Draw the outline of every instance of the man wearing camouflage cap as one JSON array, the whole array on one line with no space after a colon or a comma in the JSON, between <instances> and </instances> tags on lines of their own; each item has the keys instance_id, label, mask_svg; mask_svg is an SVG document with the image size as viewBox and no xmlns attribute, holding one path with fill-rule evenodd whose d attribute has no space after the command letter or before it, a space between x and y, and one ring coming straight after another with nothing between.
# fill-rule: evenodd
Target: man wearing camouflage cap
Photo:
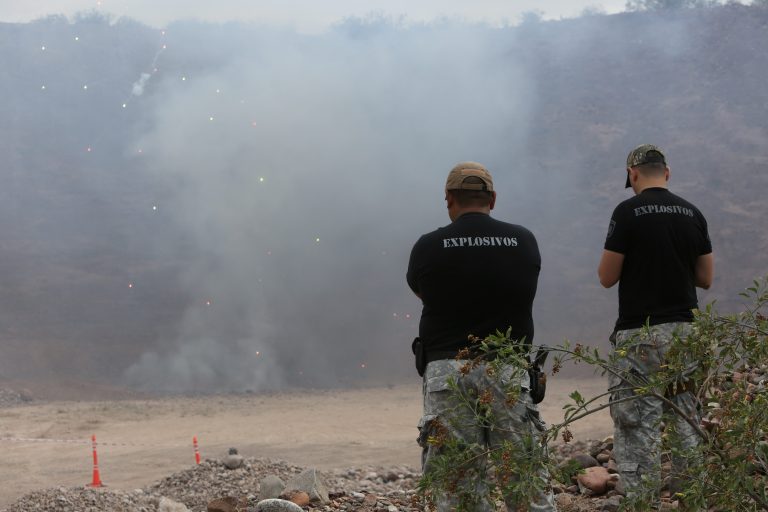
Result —
<instances>
[{"instance_id":1,"label":"man wearing camouflage cap","mask_svg":"<svg viewBox=\"0 0 768 512\"><path fill-rule=\"evenodd\" d=\"M613 212L598 270L600 282L607 289L619 282L619 316L611 337L620 374L638 380L659 371L674 336L685 337L690 333L694 310L698 307L696 287L708 289L712 283L714 271L712 249L705 218L694 205L669 191L667 187L670 171L663 151L654 145L644 144L632 149L627 158L625 187L633 189L635 196L620 203ZM628 497L640 497L657 502L660 482L660 452L662 415L669 412L668 405L658 398L636 395L629 384L619 376L611 374L608 381L611 394L611 413L614 423L614 453L624 490ZM667 397L689 418L699 422L698 404L693 392L678 389ZM684 448L694 448L700 440L685 418L675 415L670 420ZM679 456L673 456L673 475L685 475L685 460Z\"/></svg>"},{"instance_id":2,"label":"man wearing camouflage cap","mask_svg":"<svg viewBox=\"0 0 768 512\"><path fill-rule=\"evenodd\" d=\"M423 303L419 334L413 346L419 374L423 376L424 413L419 425L424 473L429 474L443 450L440 442L429 442L436 439L452 439L479 456L471 459L475 462L461 467L476 478L463 478L455 492L435 498L438 511L455 510L460 503L465 510L479 511L494 510L488 501L487 490L481 481L485 476L485 449L495 449L508 442L520 448L525 444L535 450L543 450L539 442L544 425L530 395L530 380L526 371L509 367L500 372L501 383L491 376L485 361L474 367L467 364L470 334L482 338L499 331L505 332L511 325L511 338L522 345L531 345L533 337L532 307L540 268L540 256L535 236L524 227L499 221L490 217L496 198L492 177L485 167L475 162L460 162L449 172L445 188L445 198L451 224L422 236L412 248L406 282ZM555 511L547 471L543 468L538 474L540 490L532 503L518 503L510 496L504 496L508 510ZM481 395L487 396L492 408L494 423L492 428L464 404L457 406L456 397L449 384L452 378L469 402L479 401ZM504 384L520 384L521 394L513 404L508 404ZM517 475L504 475L511 480Z\"/></svg>"}]
</instances>

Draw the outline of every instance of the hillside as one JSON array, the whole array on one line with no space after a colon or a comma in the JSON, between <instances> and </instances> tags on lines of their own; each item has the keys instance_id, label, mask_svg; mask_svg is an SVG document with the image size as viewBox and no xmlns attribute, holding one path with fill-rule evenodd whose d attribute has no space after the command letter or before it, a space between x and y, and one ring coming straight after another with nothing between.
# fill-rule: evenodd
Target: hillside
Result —
<instances>
[{"instance_id":1,"label":"hillside","mask_svg":"<svg viewBox=\"0 0 768 512\"><path fill-rule=\"evenodd\" d=\"M403 279L410 247L420 234L448 222L441 200L444 176L455 160L476 159L489 165L499 185L498 217L527 225L538 237L544 263L536 306L537 341L553 344L565 337L603 346L615 319L615 292L600 289L595 272L612 207L625 198L623 162L630 147L652 141L667 150L673 190L697 204L708 218L717 262L716 284L700 301L717 300L725 311L738 307L737 292L766 272L768 191L768 8L732 5L715 8L593 16L500 29L454 23L407 27L381 20L348 20L324 35L307 36L267 27L180 22L160 31L126 20L51 18L28 24L0 24L1 156L0 215L0 379L73 378L175 391L264 389L289 385L348 385L365 381L394 382L411 373L410 339L415 335L419 306Z\"/></svg>"}]
</instances>

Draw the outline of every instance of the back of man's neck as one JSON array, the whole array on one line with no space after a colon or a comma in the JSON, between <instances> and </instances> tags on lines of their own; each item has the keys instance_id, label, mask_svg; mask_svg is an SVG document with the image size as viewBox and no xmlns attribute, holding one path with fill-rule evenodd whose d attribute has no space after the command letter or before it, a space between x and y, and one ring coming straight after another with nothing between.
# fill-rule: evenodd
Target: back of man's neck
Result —
<instances>
[{"instance_id":1,"label":"back of man's neck","mask_svg":"<svg viewBox=\"0 0 768 512\"><path fill-rule=\"evenodd\" d=\"M458 211L456 215L456 219L468 213L480 213L488 215L490 214L490 209L486 207L481 207L477 208L473 207L467 207L469 208L464 208Z\"/></svg>"},{"instance_id":2,"label":"back of man's neck","mask_svg":"<svg viewBox=\"0 0 768 512\"><path fill-rule=\"evenodd\" d=\"M665 181L661 181L657 182L651 181L638 186L637 189L637 194L639 194L646 190L656 188L668 189L668 183Z\"/></svg>"}]
</instances>

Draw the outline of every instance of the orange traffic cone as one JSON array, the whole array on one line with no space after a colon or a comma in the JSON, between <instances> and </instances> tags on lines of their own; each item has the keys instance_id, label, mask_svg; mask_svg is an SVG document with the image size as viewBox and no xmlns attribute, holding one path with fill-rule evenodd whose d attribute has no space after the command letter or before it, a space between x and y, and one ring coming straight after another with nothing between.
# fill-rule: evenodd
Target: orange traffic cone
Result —
<instances>
[{"instance_id":1,"label":"orange traffic cone","mask_svg":"<svg viewBox=\"0 0 768 512\"><path fill-rule=\"evenodd\" d=\"M92 434L93 465L93 474L92 483L87 485L90 487L102 487L103 485L100 476L98 464L97 447L96 436Z\"/></svg>"},{"instance_id":2,"label":"orange traffic cone","mask_svg":"<svg viewBox=\"0 0 768 512\"><path fill-rule=\"evenodd\" d=\"M201 459L198 446L198 441L196 436L193 436L193 447L194 445L195 458L196 464L200 464L201 460Z\"/></svg>"}]
</instances>

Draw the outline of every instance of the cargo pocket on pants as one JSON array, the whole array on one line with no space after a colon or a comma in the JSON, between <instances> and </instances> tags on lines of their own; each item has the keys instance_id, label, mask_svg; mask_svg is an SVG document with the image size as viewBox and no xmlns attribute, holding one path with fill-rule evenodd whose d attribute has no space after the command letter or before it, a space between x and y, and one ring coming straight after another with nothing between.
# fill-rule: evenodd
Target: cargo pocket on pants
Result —
<instances>
[{"instance_id":1,"label":"cargo pocket on pants","mask_svg":"<svg viewBox=\"0 0 768 512\"><path fill-rule=\"evenodd\" d=\"M430 378L426 379L424 391L424 408L423 415L419 423L419 445L426 449L429 437L435 434L437 424L449 406L450 393L446 375L438 375Z\"/></svg>"},{"instance_id":2,"label":"cargo pocket on pants","mask_svg":"<svg viewBox=\"0 0 768 512\"><path fill-rule=\"evenodd\" d=\"M632 427L639 426L641 417L640 411L637 405L637 400L628 398L635 396L634 391L627 389L618 389L611 392L609 401L610 405L610 413L615 425L623 427Z\"/></svg>"}]
</instances>

